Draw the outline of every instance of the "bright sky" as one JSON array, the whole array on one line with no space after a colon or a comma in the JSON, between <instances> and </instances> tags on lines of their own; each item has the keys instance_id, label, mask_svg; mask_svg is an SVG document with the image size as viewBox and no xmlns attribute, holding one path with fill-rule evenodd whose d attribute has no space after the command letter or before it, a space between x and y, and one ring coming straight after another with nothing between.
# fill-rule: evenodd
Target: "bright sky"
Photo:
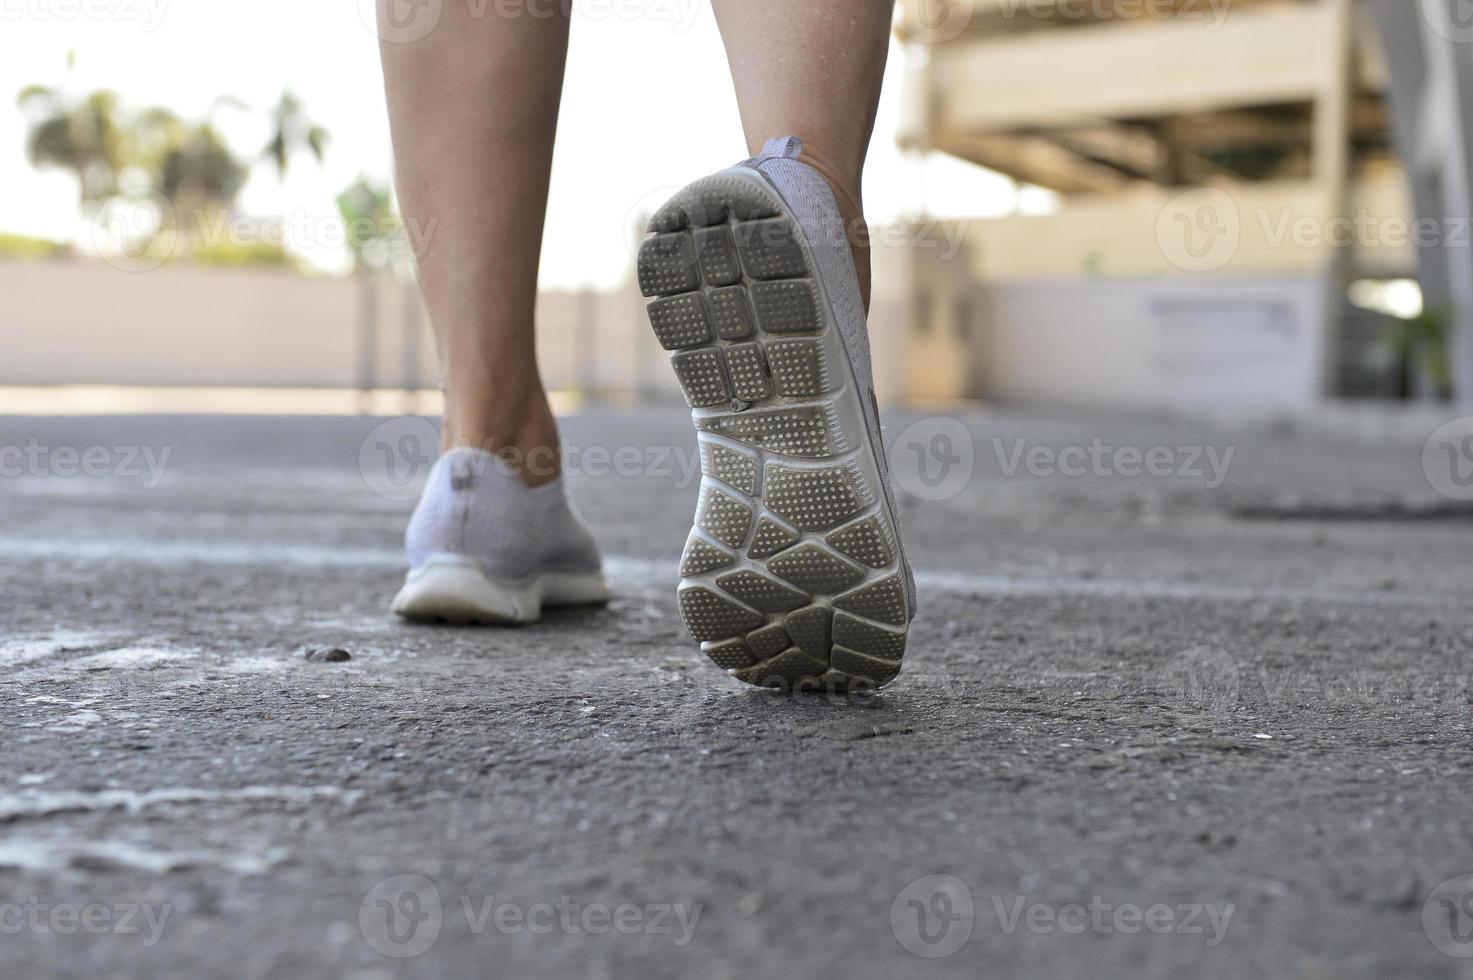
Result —
<instances>
[{"instance_id":1,"label":"bright sky","mask_svg":"<svg viewBox=\"0 0 1473 980\"><path fill-rule=\"evenodd\" d=\"M163 105L187 116L204 116L217 96L228 94L265 109L289 86L333 136L324 166L304 157L295 160L284 187L268 166L257 166L238 203L244 213L288 216L292 249L323 268L342 269L347 257L333 239L336 195L361 173L385 180L392 169L370 0L260 0L236 5L210 0L0 0L0 35L6 39L0 69L0 230L70 240L81 238L74 180L62 172L35 172L24 159L24 121L13 96L24 84L61 82L68 49L76 52L75 88L112 87L131 105ZM574 22L543 260L543 286L610 288L628 276L636 215L650 210L674 188L746 155L723 53L707 0L584 0ZM864 192L873 221L921 209L942 215L1000 214L1016 207L1012 184L1000 176L942 157L907 162L894 145L904 54L895 45ZM218 116L238 151L253 150L266 140L266 123L225 113ZM1023 204L1033 211L1041 202L1025 194Z\"/></svg>"}]
</instances>

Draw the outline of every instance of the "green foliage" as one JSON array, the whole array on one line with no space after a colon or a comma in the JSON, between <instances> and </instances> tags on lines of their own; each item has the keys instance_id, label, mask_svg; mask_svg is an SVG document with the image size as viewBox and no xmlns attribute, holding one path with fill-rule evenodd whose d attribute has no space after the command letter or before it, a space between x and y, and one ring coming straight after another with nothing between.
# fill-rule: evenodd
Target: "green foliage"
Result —
<instances>
[{"instance_id":1,"label":"green foliage","mask_svg":"<svg viewBox=\"0 0 1473 980\"><path fill-rule=\"evenodd\" d=\"M219 267L267 267L296 269L297 264L288 252L278 243L262 241L238 243L226 240L202 244L193 251L192 258L202 264Z\"/></svg>"},{"instance_id":2,"label":"green foliage","mask_svg":"<svg viewBox=\"0 0 1473 980\"><path fill-rule=\"evenodd\" d=\"M1417 316L1403 320L1394 338L1398 358L1409 367L1419 370L1434 393L1443 398L1451 393L1452 375L1449 347L1448 325L1451 319L1450 310L1435 308L1426 308Z\"/></svg>"},{"instance_id":3,"label":"green foliage","mask_svg":"<svg viewBox=\"0 0 1473 980\"><path fill-rule=\"evenodd\" d=\"M40 259L61 257L70 254L70 247L65 244L44 239L5 233L0 233L0 258Z\"/></svg>"},{"instance_id":4,"label":"green foliage","mask_svg":"<svg viewBox=\"0 0 1473 980\"><path fill-rule=\"evenodd\" d=\"M361 177L337 197L337 205L347 231L348 246L353 256L356 270L392 265L398 253L403 252L403 223L393 211L391 194L387 187L372 184L365 176Z\"/></svg>"},{"instance_id":5,"label":"green foliage","mask_svg":"<svg viewBox=\"0 0 1473 980\"><path fill-rule=\"evenodd\" d=\"M126 163L124 129L116 94L103 89L79 98L71 97L62 84L51 87L32 85L19 92L17 104L30 123L26 144L28 160L38 169L55 168L71 171L78 180L80 203L86 210L117 192L119 175Z\"/></svg>"},{"instance_id":6,"label":"green foliage","mask_svg":"<svg viewBox=\"0 0 1473 980\"><path fill-rule=\"evenodd\" d=\"M79 182L80 204L87 213L120 191L127 176L130 190L138 190L138 180L169 201L181 223L203 209L230 206L249 173L248 166L236 159L209 122L184 121L168 110L151 107L129 113L114 92L103 90L77 95L69 87L72 59L68 60L68 78L53 86L31 85L21 90L16 101L28 120L27 156L37 168L55 167L71 171Z\"/></svg>"},{"instance_id":7,"label":"green foliage","mask_svg":"<svg viewBox=\"0 0 1473 980\"><path fill-rule=\"evenodd\" d=\"M311 121L306 114L302 102L289 90L285 90L269 113L272 124L272 135L261 155L275 166L279 180L284 180L293 154L300 149L307 149L318 163L322 162L329 136L325 129Z\"/></svg>"},{"instance_id":8,"label":"green foliage","mask_svg":"<svg viewBox=\"0 0 1473 980\"><path fill-rule=\"evenodd\" d=\"M232 95L217 98L207 119L189 121L160 106L129 111L114 92L101 90L78 95L69 84L75 59L69 54L66 77L55 85L29 85L18 93L17 104L28 121L27 152L33 167L66 169L78 179L80 204L85 215L101 214L107 201L121 193L160 196L168 206L158 208L158 227L144 237L172 236L170 253L217 265L294 265L282 246L270 242L220 244L201 232L215 217L232 213L238 193L250 175L250 162L231 150L212 121L217 110L253 111ZM301 101L288 89L267 112L272 137L255 157L269 162L283 180L291 160L304 151L321 163L330 135L308 117ZM386 190L381 201L362 179L338 203L354 209L349 242L356 264L372 261L380 244L397 231Z\"/></svg>"},{"instance_id":9,"label":"green foliage","mask_svg":"<svg viewBox=\"0 0 1473 980\"><path fill-rule=\"evenodd\" d=\"M163 155L161 166L155 176L157 189L174 207L177 215L196 213L211 205L228 207L234 200L247 175L247 168L236 160L211 126L205 123L182 127Z\"/></svg>"}]
</instances>

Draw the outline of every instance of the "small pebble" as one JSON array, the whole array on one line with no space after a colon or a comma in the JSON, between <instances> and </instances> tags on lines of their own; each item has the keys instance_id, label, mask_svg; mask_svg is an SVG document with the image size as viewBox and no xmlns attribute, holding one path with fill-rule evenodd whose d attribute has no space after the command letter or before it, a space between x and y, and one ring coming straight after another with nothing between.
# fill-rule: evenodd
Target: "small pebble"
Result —
<instances>
[{"instance_id":1,"label":"small pebble","mask_svg":"<svg viewBox=\"0 0 1473 980\"><path fill-rule=\"evenodd\" d=\"M306 660L318 662L343 662L351 660L351 654L342 648L321 646L308 648L304 655Z\"/></svg>"}]
</instances>

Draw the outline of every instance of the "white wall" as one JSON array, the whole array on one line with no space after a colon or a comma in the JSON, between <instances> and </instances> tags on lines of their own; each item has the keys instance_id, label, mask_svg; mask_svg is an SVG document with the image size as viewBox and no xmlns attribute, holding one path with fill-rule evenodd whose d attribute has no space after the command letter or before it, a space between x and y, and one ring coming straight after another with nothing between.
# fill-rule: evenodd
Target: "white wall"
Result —
<instances>
[{"instance_id":1,"label":"white wall","mask_svg":"<svg viewBox=\"0 0 1473 980\"><path fill-rule=\"evenodd\" d=\"M1308 407L1323 391L1321 311L1327 292L1324 278L1310 274L1280 277L1191 279L1171 278L992 282L983 287L974 331L973 366L983 397L1029 402L1240 407Z\"/></svg>"},{"instance_id":2,"label":"white wall","mask_svg":"<svg viewBox=\"0 0 1473 980\"><path fill-rule=\"evenodd\" d=\"M358 282L346 279L301 276L275 269L219 269L181 264L128 273L93 258L49 261L0 261L0 385L95 384L278 387L355 387L359 385ZM544 380L549 388L680 399L666 352L660 348L645 318L643 299L632 286L608 294L544 292L538 298L538 352ZM385 282L377 288L380 322L375 369L377 387L439 387L438 358L426 315L420 310L416 355L406 358L405 304L417 295L404 285ZM876 275L875 370L880 400L896 397L904 357L902 324L909 313L909 280L897 255L889 257ZM406 364L416 362L419 368L407 377Z\"/></svg>"},{"instance_id":3,"label":"white wall","mask_svg":"<svg viewBox=\"0 0 1473 980\"><path fill-rule=\"evenodd\" d=\"M93 258L49 261L0 261L0 385L104 384L216 386L355 387L360 383L358 317L361 284L349 279L301 276L274 269L219 269L181 264L130 273ZM608 294L543 293L538 299L539 354L546 383L553 388L580 388L587 382L620 392L635 386L672 395L676 390L665 357L644 320L641 298L627 290ZM402 284L383 282L377 288L379 322L374 381L378 387L438 387L440 371L427 317L420 310L417 331L406 330L406 304L419 305L414 292ZM406 357L412 344L418 355Z\"/></svg>"}]
</instances>

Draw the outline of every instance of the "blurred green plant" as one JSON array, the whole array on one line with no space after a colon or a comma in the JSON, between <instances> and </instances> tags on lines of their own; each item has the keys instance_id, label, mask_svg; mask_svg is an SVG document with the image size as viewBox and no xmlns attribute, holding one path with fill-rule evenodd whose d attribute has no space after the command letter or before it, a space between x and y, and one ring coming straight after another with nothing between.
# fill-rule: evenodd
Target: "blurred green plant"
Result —
<instances>
[{"instance_id":1,"label":"blurred green plant","mask_svg":"<svg viewBox=\"0 0 1473 980\"><path fill-rule=\"evenodd\" d=\"M320 166L323 160L329 136L328 131L308 118L301 101L289 89L284 91L269 113L272 126L272 135L261 155L274 165L279 180L284 182L292 155L303 149L307 150Z\"/></svg>"},{"instance_id":2,"label":"blurred green plant","mask_svg":"<svg viewBox=\"0 0 1473 980\"><path fill-rule=\"evenodd\" d=\"M251 107L233 95L217 98L205 120L188 120L165 108L151 107L129 112L115 93L104 89L80 95L73 91L74 54L68 53L66 75L55 86L31 85L19 92L17 103L28 121L27 153L33 167L66 169L77 178L82 212L93 220L115 196L157 195L163 202L151 208L132 208L130 216L149 215L154 227L144 229L132 248L147 254L152 240L168 239L168 255L220 265L296 265L280 244L267 241L221 241L205 229L224 227L251 172L251 159L267 161L283 181L292 160L305 151L321 164L329 138L328 131L309 117L301 100L288 90L264 113L271 135L262 149L244 158L232 150L214 121L221 108L253 113ZM356 267L371 259L398 230L385 191L376 191L361 180L346 195L354 213L351 225L366 229L348 240Z\"/></svg>"},{"instance_id":3,"label":"blurred green plant","mask_svg":"<svg viewBox=\"0 0 1473 980\"><path fill-rule=\"evenodd\" d=\"M241 243L226 241L208 242L197 245L190 256L200 264L218 267L267 267L297 269L299 264L286 249L279 244L260 240Z\"/></svg>"},{"instance_id":4,"label":"blurred green plant","mask_svg":"<svg viewBox=\"0 0 1473 980\"><path fill-rule=\"evenodd\" d=\"M1451 321L1451 311L1444 308L1425 308L1416 316L1400 320L1392 339L1397 360L1402 365L1404 397L1419 389L1414 379L1420 378L1423 387L1432 398L1446 399L1452 396L1452 373L1449 349L1449 333L1448 326Z\"/></svg>"},{"instance_id":5,"label":"blurred green plant","mask_svg":"<svg viewBox=\"0 0 1473 980\"><path fill-rule=\"evenodd\" d=\"M180 233L191 252L199 229L214 216L231 211L237 196L249 175L249 166L235 157L210 121L186 121L166 109L149 107L130 119L127 133L129 165L138 169L145 177L149 189L163 197L170 205L169 230Z\"/></svg>"},{"instance_id":6,"label":"blurred green plant","mask_svg":"<svg viewBox=\"0 0 1473 980\"><path fill-rule=\"evenodd\" d=\"M62 257L71 253L70 245L45 239L5 233L0 233L0 258L39 259Z\"/></svg>"},{"instance_id":7,"label":"blurred green plant","mask_svg":"<svg viewBox=\"0 0 1473 980\"><path fill-rule=\"evenodd\" d=\"M381 273L406 267L408 250L404 246L403 224L393 210L392 194L387 186L374 184L365 176L361 176L337 197L337 206L345 227L347 244L353 259L354 278L358 284L358 361L359 387L365 390L375 387L377 350L381 318L378 283Z\"/></svg>"},{"instance_id":8,"label":"blurred green plant","mask_svg":"<svg viewBox=\"0 0 1473 980\"><path fill-rule=\"evenodd\" d=\"M356 272L397 267L402 247L404 224L394 211L391 190L385 185L374 184L365 176L361 176L337 197L336 203L345 226L348 247L353 259Z\"/></svg>"},{"instance_id":9,"label":"blurred green plant","mask_svg":"<svg viewBox=\"0 0 1473 980\"><path fill-rule=\"evenodd\" d=\"M66 73L62 81L54 85L31 85L22 89L17 96L17 104L29 123L26 147L29 162L38 169L55 168L70 171L78 180L80 204L85 212L117 192L119 176L126 163L124 137L117 94L105 89L78 96L71 91L70 82L75 66L75 52L68 52Z\"/></svg>"},{"instance_id":10,"label":"blurred green plant","mask_svg":"<svg viewBox=\"0 0 1473 980\"><path fill-rule=\"evenodd\" d=\"M196 225L199 216L230 210L249 173L249 166L237 160L210 122L185 121L167 109L148 108L135 112L126 111L116 93L105 89L77 95L70 86L76 58L69 52L65 80L53 86L31 85L19 92L17 103L30 122L26 148L33 167L68 169L77 179L83 213L90 214L121 191L154 192L170 203L172 214L165 230L185 232Z\"/></svg>"}]
</instances>

